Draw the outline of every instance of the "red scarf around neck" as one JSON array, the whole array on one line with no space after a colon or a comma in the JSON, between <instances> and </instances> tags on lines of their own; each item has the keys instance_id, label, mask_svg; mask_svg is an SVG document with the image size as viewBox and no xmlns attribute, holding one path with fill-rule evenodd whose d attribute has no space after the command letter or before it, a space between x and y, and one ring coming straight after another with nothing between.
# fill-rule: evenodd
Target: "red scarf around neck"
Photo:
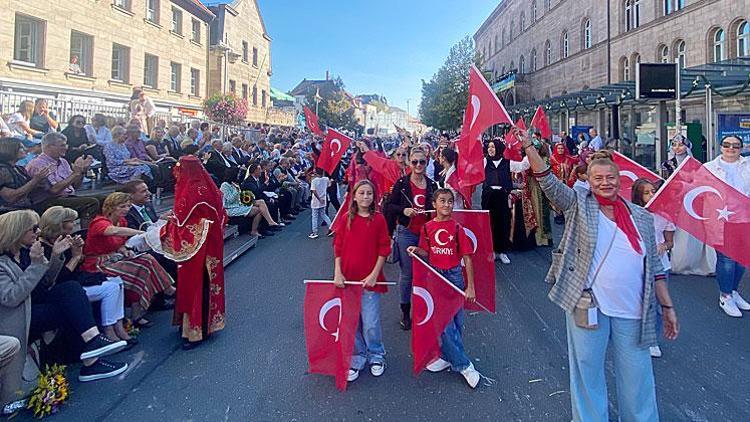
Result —
<instances>
[{"instance_id":1,"label":"red scarf around neck","mask_svg":"<svg viewBox=\"0 0 750 422\"><path fill-rule=\"evenodd\" d=\"M626 205L622 199L618 197L614 200L607 199L595 194L593 195L601 206L612 206L614 211L615 223L618 228L626 235L632 247L639 255L643 252L640 244L640 236L630 216L630 213Z\"/></svg>"}]
</instances>

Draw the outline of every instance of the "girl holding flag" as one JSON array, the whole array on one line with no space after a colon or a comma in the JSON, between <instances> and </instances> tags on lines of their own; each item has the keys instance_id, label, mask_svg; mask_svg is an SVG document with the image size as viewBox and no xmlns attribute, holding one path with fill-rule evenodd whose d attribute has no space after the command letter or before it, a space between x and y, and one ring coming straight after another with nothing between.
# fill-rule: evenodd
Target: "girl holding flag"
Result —
<instances>
[{"instance_id":1,"label":"girl holding flag","mask_svg":"<svg viewBox=\"0 0 750 422\"><path fill-rule=\"evenodd\" d=\"M383 345L380 315L380 296L387 291L387 286L375 284L385 280L382 270L386 258L390 253L390 239L385 218L375 210L375 186L369 180L362 180L355 185L351 192L352 198L346 217L346 221L336 233L334 240L335 268L334 283L339 288L345 288L345 280L354 281L362 281L364 288L361 303L360 319L355 337L355 344L346 381L351 382L357 379L361 370L369 363L371 375L377 377L383 374L385 367L385 349Z\"/></svg>"},{"instance_id":2,"label":"girl holding flag","mask_svg":"<svg viewBox=\"0 0 750 422\"><path fill-rule=\"evenodd\" d=\"M473 251L472 242L460 224L452 219L454 196L450 189L437 189L433 195L432 202L436 215L434 219L428 222L422 227L419 246L410 246L407 252L426 258L439 274L458 288L465 291L466 300L473 302L476 298L474 283L474 274L471 257ZM461 308L448 324L440 337L441 357L426 367L429 372L440 372L449 368L462 374L471 388L476 388L481 377L465 353L462 339L463 311ZM463 278L462 259L466 268L467 280Z\"/></svg>"}]
</instances>

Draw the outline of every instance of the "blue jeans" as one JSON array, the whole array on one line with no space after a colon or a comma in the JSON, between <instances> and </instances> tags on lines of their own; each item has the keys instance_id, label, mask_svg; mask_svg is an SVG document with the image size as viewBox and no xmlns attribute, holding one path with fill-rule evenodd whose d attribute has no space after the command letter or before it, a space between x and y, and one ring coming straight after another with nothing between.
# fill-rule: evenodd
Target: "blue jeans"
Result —
<instances>
[{"instance_id":1,"label":"blue jeans","mask_svg":"<svg viewBox=\"0 0 750 422\"><path fill-rule=\"evenodd\" d=\"M412 279L412 257L407 253L406 249L410 246L418 246L419 240L418 236L402 225L398 225L396 229L396 242L398 250L398 258L400 270L399 280L400 294L400 304L411 304Z\"/></svg>"},{"instance_id":2,"label":"blue jeans","mask_svg":"<svg viewBox=\"0 0 750 422\"><path fill-rule=\"evenodd\" d=\"M312 208L311 211L312 229L312 233L317 234L321 220L326 222L330 229L331 221L325 211L326 210L325 206L320 208Z\"/></svg>"},{"instance_id":3,"label":"blue jeans","mask_svg":"<svg viewBox=\"0 0 750 422\"><path fill-rule=\"evenodd\" d=\"M351 368L362 370L366 364L380 363L384 363L385 349L382 340L382 333L380 315L380 293L367 290L363 290L360 319L355 337L354 351L351 360Z\"/></svg>"},{"instance_id":4,"label":"blue jeans","mask_svg":"<svg viewBox=\"0 0 750 422\"><path fill-rule=\"evenodd\" d=\"M574 421L588 421L605 422L609 421L607 388L605 374L605 362L607 347L611 344L614 364L616 392L619 417L622 422L631 421L646 422L659 420L652 363L648 347L639 347L639 341L641 320L607 317L599 311L598 316L599 327L593 330L577 327L571 313L566 314L572 412Z\"/></svg>"},{"instance_id":5,"label":"blue jeans","mask_svg":"<svg viewBox=\"0 0 750 422\"><path fill-rule=\"evenodd\" d=\"M459 309L455 316L447 325L444 331L441 335L441 357L450 363L452 371L459 372L469 367L471 363L465 352L462 339L463 319L463 309ZM435 269L458 288L464 290L464 280L462 272L462 268L460 265L448 270Z\"/></svg>"},{"instance_id":6,"label":"blue jeans","mask_svg":"<svg viewBox=\"0 0 750 422\"><path fill-rule=\"evenodd\" d=\"M716 278L721 293L729 295L738 289L739 284L745 272L745 268L735 261L720 252L716 251L717 256L716 269Z\"/></svg>"}]
</instances>

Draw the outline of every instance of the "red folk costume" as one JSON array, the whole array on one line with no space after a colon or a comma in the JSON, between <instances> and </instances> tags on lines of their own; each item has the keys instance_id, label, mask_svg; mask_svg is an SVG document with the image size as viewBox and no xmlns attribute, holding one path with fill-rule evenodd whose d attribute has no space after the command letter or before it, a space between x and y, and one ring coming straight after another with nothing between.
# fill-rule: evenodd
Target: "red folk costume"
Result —
<instances>
[{"instance_id":1,"label":"red folk costume","mask_svg":"<svg viewBox=\"0 0 750 422\"><path fill-rule=\"evenodd\" d=\"M225 324L224 274L223 267L224 228L227 218L223 205L221 193L199 160L193 156L183 156L174 168L174 174L176 178L174 216L161 231L161 245L167 257L179 263L177 297L175 305L174 325L182 324L182 337L192 342L203 340L209 335L224 328Z\"/></svg>"},{"instance_id":2,"label":"red folk costume","mask_svg":"<svg viewBox=\"0 0 750 422\"><path fill-rule=\"evenodd\" d=\"M564 144L558 143L553 146L552 150L552 154L550 158L550 166L552 171L557 178L565 183L569 182L571 174L576 163L576 159L569 154ZM558 153L558 146L562 146L564 151L563 153Z\"/></svg>"}]
</instances>

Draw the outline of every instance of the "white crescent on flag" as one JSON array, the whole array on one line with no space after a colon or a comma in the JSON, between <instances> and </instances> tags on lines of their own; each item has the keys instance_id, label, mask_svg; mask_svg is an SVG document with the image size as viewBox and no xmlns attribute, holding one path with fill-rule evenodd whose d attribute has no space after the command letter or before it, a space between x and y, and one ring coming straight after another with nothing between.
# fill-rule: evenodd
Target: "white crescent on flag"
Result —
<instances>
[{"instance_id":1,"label":"white crescent on flag","mask_svg":"<svg viewBox=\"0 0 750 422\"><path fill-rule=\"evenodd\" d=\"M330 142L330 146L331 154L330 152L331 157L340 152L342 145L341 147L341 142L338 138L333 138ZM337 145L337 147L334 151L334 145Z\"/></svg>"},{"instance_id":2,"label":"white crescent on flag","mask_svg":"<svg viewBox=\"0 0 750 422\"><path fill-rule=\"evenodd\" d=\"M620 176L626 177L632 180L632 181L636 181L638 178L638 176L633 172L625 170L622 170L619 172Z\"/></svg>"},{"instance_id":3,"label":"white crescent on flag","mask_svg":"<svg viewBox=\"0 0 750 422\"><path fill-rule=\"evenodd\" d=\"M473 254L477 252L478 244L478 240L474 232L465 226L463 229L464 229L465 234L469 237L472 242L473 246Z\"/></svg>"},{"instance_id":4,"label":"white crescent on flag","mask_svg":"<svg viewBox=\"0 0 750 422\"><path fill-rule=\"evenodd\" d=\"M480 98L476 95L472 95L471 99L472 109L472 120L470 125L470 129L472 129L473 128L477 118L481 109L481 102Z\"/></svg>"},{"instance_id":5,"label":"white crescent on flag","mask_svg":"<svg viewBox=\"0 0 750 422\"><path fill-rule=\"evenodd\" d=\"M422 287L414 286L413 291L414 295L421 297L425 302L427 309L426 315L424 319L416 325L423 325L428 322L431 318L434 312L434 302L432 297L428 291Z\"/></svg>"},{"instance_id":6,"label":"white crescent on flag","mask_svg":"<svg viewBox=\"0 0 750 422\"><path fill-rule=\"evenodd\" d=\"M704 193L709 192L717 195L723 199L719 191L712 187L708 186L699 186L692 189L687 193L683 199L683 206L688 214L693 218L699 220L707 220L707 218L700 215L695 211L693 203L698 196Z\"/></svg>"},{"instance_id":7,"label":"white crescent on flag","mask_svg":"<svg viewBox=\"0 0 750 422\"><path fill-rule=\"evenodd\" d=\"M333 298L326 302L321 308L319 312L319 324L323 330L329 333L334 337L336 342L338 342L339 332L339 326L341 322L341 307L342 303L340 298ZM331 332L325 325L324 319L329 311L336 307L340 308L339 309L338 324L337 324L335 332Z\"/></svg>"}]
</instances>

